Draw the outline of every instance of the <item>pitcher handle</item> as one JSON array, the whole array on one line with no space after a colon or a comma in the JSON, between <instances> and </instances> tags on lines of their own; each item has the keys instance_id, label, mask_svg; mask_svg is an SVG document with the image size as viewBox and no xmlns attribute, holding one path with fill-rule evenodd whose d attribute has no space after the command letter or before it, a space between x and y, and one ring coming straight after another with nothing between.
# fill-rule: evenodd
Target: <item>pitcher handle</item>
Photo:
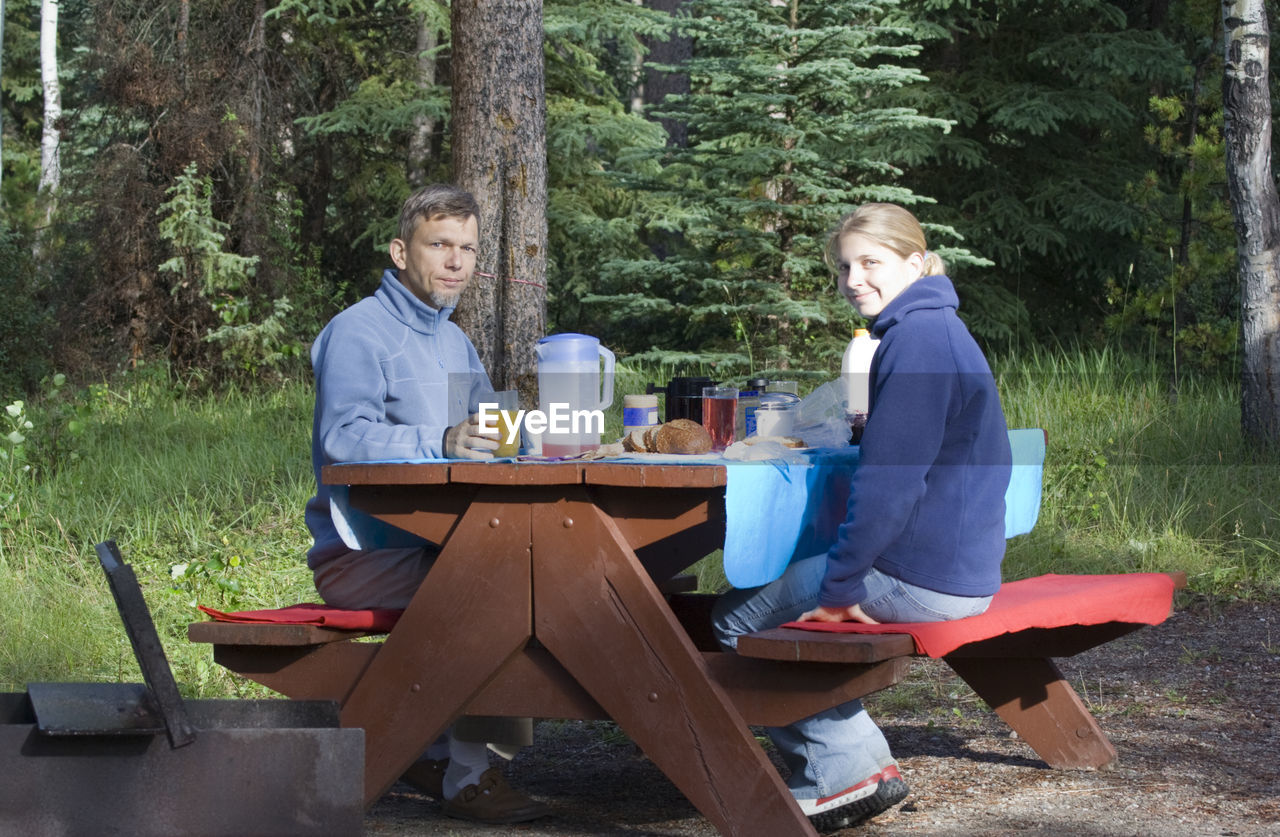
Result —
<instances>
[{"instance_id":1,"label":"pitcher handle","mask_svg":"<svg viewBox=\"0 0 1280 837\"><path fill-rule=\"evenodd\" d=\"M604 369L601 382L602 390L599 409L603 410L612 405L614 384L615 363L616 359L614 354L602 345L599 348L600 355L604 360Z\"/></svg>"}]
</instances>

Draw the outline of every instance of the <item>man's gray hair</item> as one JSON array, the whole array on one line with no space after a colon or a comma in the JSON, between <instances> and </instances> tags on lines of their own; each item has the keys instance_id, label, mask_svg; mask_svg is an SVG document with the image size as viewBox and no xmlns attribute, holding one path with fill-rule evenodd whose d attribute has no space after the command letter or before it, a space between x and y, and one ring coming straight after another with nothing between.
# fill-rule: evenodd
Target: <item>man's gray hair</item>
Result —
<instances>
[{"instance_id":1,"label":"man's gray hair","mask_svg":"<svg viewBox=\"0 0 1280 837\"><path fill-rule=\"evenodd\" d=\"M398 236L402 241L409 242L419 219L428 220L438 217L445 217L463 219L475 217L479 223L480 212L478 203L471 193L449 184L432 184L421 189L409 196L403 205L400 215Z\"/></svg>"}]
</instances>

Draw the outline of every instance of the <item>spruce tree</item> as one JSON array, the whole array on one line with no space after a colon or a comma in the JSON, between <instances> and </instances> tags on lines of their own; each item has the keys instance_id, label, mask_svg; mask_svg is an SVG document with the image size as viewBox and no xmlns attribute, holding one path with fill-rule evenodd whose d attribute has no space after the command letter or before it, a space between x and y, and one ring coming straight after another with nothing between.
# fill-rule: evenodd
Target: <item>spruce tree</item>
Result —
<instances>
[{"instance_id":1,"label":"spruce tree","mask_svg":"<svg viewBox=\"0 0 1280 837\"><path fill-rule=\"evenodd\" d=\"M902 91L901 102L955 121L955 128L939 141L914 142L905 182L936 197L939 207L930 218L954 225L973 249L994 261L995 270L961 276L960 288L971 287L968 325L990 342L1014 339L1018 312L1025 306L1036 334L1095 335L1108 281L1122 277L1140 256L1135 234L1145 221L1129 190L1145 176L1153 152L1143 139L1149 97L1186 79L1181 53L1146 15L1148 3L1100 0L1045 3L1038 0L908 0L905 7L921 31L932 29L940 36L930 40L918 63L931 84Z\"/></svg>"},{"instance_id":2,"label":"spruce tree","mask_svg":"<svg viewBox=\"0 0 1280 837\"><path fill-rule=\"evenodd\" d=\"M910 29L885 22L895 4L844 0L777 5L766 0L698 0L679 26L693 41L693 57L682 65L655 68L689 75L690 93L670 96L649 115L686 126L688 144L649 155L662 169L647 177L635 172L626 183L666 209L647 221L641 232L657 257L604 265L601 290L585 301L611 311L624 347L666 360L697 357L733 374L799 366L832 369L857 317L835 291L831 270L823 261L827 232L846 208L872 199L914 205L926 200L897 182L903 157L894 137L907 130L943 133L948 122L890 102L890 93L925 80L906 64L919 48L906 42Z\"/></svg>"},{"instance_id":3,"label":"spruce tree","mask_svg":"<svg viewBox=\"0 0 1280 837\"><path fill-rule=\"evenodd\" d=\"M641 237L648 218L662 212L649 195L629 189L615 174L636 174L658 170L649 153L664 147L666 138L661 128L627 105L635 96L644 54L643 39L667 37L672 25L670 17L623 0L546 0L544 10L547 101L548 203L548 331L598 333L610 347L627 347L611 327L615 321L609 309L584 304L600 287L605 266L612 261L644 258L648 253Z\"/></svg>"}]
</instances>

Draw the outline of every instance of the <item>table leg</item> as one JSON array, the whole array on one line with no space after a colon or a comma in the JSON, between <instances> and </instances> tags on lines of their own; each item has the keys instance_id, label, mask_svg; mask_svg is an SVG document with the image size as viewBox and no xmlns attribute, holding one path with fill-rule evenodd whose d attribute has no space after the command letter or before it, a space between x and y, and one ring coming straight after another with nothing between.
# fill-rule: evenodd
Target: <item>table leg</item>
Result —
<instances>
[{"instance_id":1,"label":"table leg","mask_svg":"<svg viewBox=\"0 0 1280 837\"><path fill-rule=\"evenodd\" d=\"M723 690L715 684L703 660L610 517L594 506L584 491L570 491L566 499L533 507L534 631L540 641L723 835L814 835L813 829Z\"/></svg>"},{"instance_id":2,"label":"table leg","mask_svg":"<svg viewBox=\"0 0 1280 837\"><path fill-rule=\"evenodd\" d=\"M341 712L342 727L363 727L366 737L365 804L377 800L440 733L461 715L469 700L481 691L510 658L522 650L531 634L529 507L478 498L469 507L424 582L351 693Z\"/></svg>"},{"instance_id":3,"label":"table leg","mask_svg":"<svg viewBox=\"0 0 1280 837\"><path fill-rule=\"evenodd\" d=\"M1116 760L1116 750L1051 658L973 658L945 657L946 663L1052 768L1100 768Z\"/></svg>"}]
</instances>

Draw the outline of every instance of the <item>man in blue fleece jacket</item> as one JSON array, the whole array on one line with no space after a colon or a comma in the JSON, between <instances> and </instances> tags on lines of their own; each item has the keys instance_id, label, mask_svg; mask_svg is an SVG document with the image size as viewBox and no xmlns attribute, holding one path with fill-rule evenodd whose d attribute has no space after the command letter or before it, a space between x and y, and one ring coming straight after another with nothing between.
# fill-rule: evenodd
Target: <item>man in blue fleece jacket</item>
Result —
<instances>
[{"instance_id":1,"label":"man in blue fleece jacket","mask_svg":"<svg viewBox=\"0 0 1280 837\"><path fill-rule=\"evenodd\" d=\"M335 316L313 344L311 353L316 385L312 454L317 490L306 506L305 519L315 542L307 556L318 592L328 604L351 609L406 607L436 558L438 547L424 542L362 550L350 549L339 536L331 514L329 488L320 481L321 467L334 462L435 458L491 458L498 445L495 435L480 433L478 405L495 394L471 341L449 317L476 270L479 207L471 194L448 185L431 185L409 196L401 211L398 235L389 246L395 269L385 270L378 291ZM496 768L490 768L485 741L521 745L530 739L528 721L501 719L479 724L463 719L404 774L404 780L444 800L443 811L451 816L490 823L520 822L546 815L550 809L510 787Z\"/></svg>"},{"instance_id":2,"label":"man in blue fleece jacket","mask_svg":"<svg viewBox=\"0 0 1280 837\"><path fill-rule=\"evenodd\" d=\"M1000 585L1004 547L1004 497L1012 468L1008 433L992 374L982 353L957 315L958 298L939 258L927 250L923 230L909 211L889 204L867 204L844 218L831 240L841 291L863 316L874 320L871 331L880 341L871 364L870 412L861 440L860 463L853 477L845 521L830 551L793 563L779 580L759 588L729 592L717 604L713 624L721 642L732 649L738 636L795 620L883 622L944 621L983 613ZM884 736L856 699L769 734L790 769L788 784L803 810L821 831L845 828L881 813L904 798L908 792Z\"/></svg>"}]
</instances>

